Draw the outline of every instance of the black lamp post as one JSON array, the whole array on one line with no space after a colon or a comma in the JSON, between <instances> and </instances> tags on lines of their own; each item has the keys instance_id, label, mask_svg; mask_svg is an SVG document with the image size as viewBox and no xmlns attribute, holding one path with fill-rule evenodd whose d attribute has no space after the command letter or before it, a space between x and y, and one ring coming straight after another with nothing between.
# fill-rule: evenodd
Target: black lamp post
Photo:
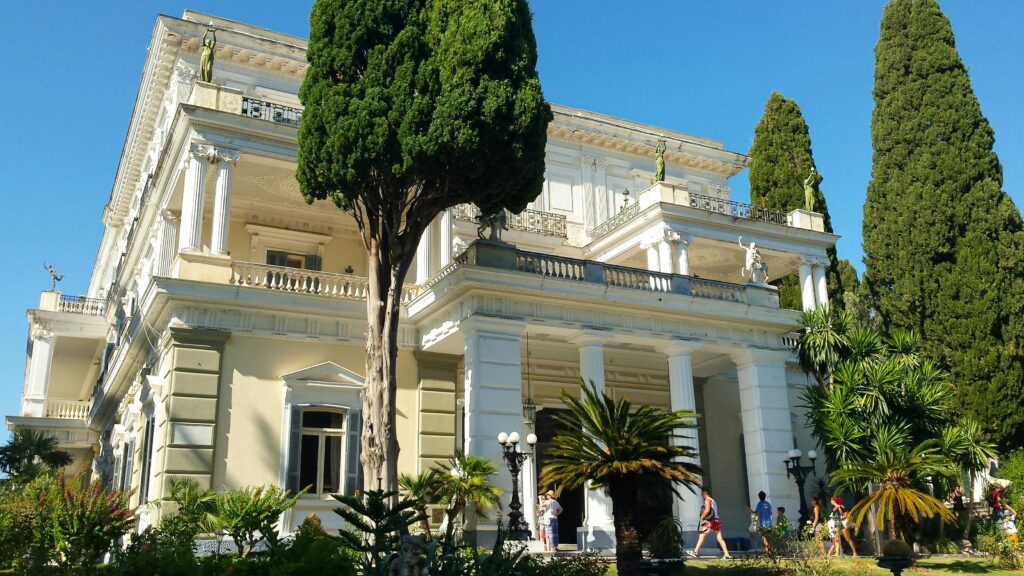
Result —
<instances>
[{"instance_id":1,"label":"black lamp post","mask_svg":"<svg viewBox=\"0 0 1024 576\"><path fill-rule=\"evenodd\" d=\"M808 475L815 472L814 463L816 459L817 455L814 450L810 450L807 455L810 461L810 465L801 465L800 462L802 454L799 449L795 448L789 451L787 460L783 460L786 467L787 477L793 477L798 487L800 502L799 515L799 530L808 522L810 517L806 502L804 490L805 482Z\"/></svg>"},{"instance_id":2,"label":"black lamp post","mask_svg":"<svg viewBox=\"0 0 1024 576\"><path fill-rule=\"evenodd\" d=\"M533 454L521 452L518 448L520 437L518 432L512 432L508 434L501 432L497 438L502 450L502 455L511 474L512 480L512 494L509 508L508 539L523 541L530 539L531 531L524 519L521 510L522 504L519 498L518 483L519 475L523 462ZM537 443L537 436L531 433L527 437L527 442L531 448Z\"/></svg>"}]
</instances>

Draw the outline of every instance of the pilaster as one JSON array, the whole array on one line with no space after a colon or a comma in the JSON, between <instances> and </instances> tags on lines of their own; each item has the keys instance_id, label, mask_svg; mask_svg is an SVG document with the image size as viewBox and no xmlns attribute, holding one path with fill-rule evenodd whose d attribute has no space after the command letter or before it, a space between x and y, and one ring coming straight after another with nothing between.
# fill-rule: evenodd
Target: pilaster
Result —
<instances>
[{"instance_id":1,"label":"pilaster","mask_svg":"<svg viewBox=\"0 0 1024 576\"><path fill-rule=\"evenodd\" d=\"M452 457L455 445L456 416L456 382L459 357L425 352L415 352L418 376L418 436L417 458L419 472L430 470L437 464Z\"/></svg>"}]
</instances>

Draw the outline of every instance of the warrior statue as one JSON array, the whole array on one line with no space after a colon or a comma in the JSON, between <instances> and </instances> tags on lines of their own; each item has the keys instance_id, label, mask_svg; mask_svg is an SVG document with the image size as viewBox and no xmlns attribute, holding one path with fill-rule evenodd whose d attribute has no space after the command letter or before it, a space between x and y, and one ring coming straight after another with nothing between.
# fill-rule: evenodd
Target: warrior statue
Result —
<instances>
[{"instance_id":1,"label":"warrior statue","mask_svg":"<svg viewBox=\"0 0 1024 576\"><path fill-rule=\"evenodd\" d=\"M44 268L48 273L50 277L51 282L50 291L55 291L56 283L63 279L63 275L57 275L55 267L53 264L48 264L44 262Z\"/></svg>"},{"instance_id":2,"label":"warrior statue","mask_svg":"<svg viewBox=\"0 0 1024 576\"><path fill-rule=\"evenodd\" d=\"M751 242L745 247L742 242L742 237L739 237L738 242L740 247L745 250L745 261L744 266L741 270L741 277L745 277L749 271L751 282L758 283L765 283L768 276L768 268L766 263L760 254L755 242Z\"/></svg>"},{"instance_id":3,"label":"warrior statue","mask_svg":"<svg viewBox=\"0 0 1024 576\"><path fill-rule=\"evenodd\" d=\"M491 240L501 242L501 233L508 230L507 223L507 218L504 210L501 210L494 214L486 215L481 214L479 218L479 225L477 230L478 238ZM490 228L490 233L488 237L485 237L484 230Z\"/></svg>"},{"instance_id":4,"label":"warrior statue","mask_svg":"<svg viewBox=\"0 0 1024 576\"><path fill-rule=\"evenodd\" d=\"M655 182L663 182L665 179L665 164L664 155L666 148L665 141L660 140L657 145L655 151Z\"/></svg>"},{"instance_id":5,"label":"warrior statue","mask_svg":"<svg viewBox=\"0 0 1024 576\"><path fill-rule=\"evenodd\" d=\"M205 82L212 82L212 70L214 59L214 52L216 45L216 37L215 28L209 27L202 40L203 48L200 59L199 74L199 80Z\"/></svg>"},{"instance_id":6,"label":"warrior statue","mask_svg":"<svg viewBox=\"0 0 1024 576\"><path fill-rule=\"evenodd\" d=\"M803 183L804 190L805 210L812 213L814 210L816 188L821 179L821 178L812 165L810 173Z\"/></svg>"}]
</instances>

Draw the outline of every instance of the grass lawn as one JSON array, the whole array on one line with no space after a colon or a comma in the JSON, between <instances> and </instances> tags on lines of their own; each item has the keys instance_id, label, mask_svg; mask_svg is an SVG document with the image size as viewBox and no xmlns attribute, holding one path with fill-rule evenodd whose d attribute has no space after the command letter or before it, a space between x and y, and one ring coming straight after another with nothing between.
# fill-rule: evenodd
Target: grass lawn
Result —
<instances>
[{"instance_id":1,"label":"grass lawn","mask_svg":"<svg viewBox=\"0 0 1024 576\"><path fill-rule=\"evenodd\" d=\"M906 576L920 575L934 576L958 574L976 574L994 576L1024 576L1024 570L1015 571L999 569L988 559L966 558L937 558L920 560L916 566L902 572ZM769 575L767 570L756 568L754 563L741 560L702 560L698 561L687 561L685 570L686 574L697 574L701 576L748 576ZM880 575L892 574L888 571L877 567L874 559L865 558L861 559L841 559L833 562L837 576ZM614 565L608 576L615 576Z\"/></svg>"}]
</instances>

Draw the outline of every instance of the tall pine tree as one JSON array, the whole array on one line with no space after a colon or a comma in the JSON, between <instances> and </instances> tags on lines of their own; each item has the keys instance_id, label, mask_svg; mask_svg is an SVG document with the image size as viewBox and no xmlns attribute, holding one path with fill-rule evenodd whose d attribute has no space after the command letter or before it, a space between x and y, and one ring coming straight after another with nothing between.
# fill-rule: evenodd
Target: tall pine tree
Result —
<instances>
[{"instance_id":1,"label":"tall pine tree","mask_svg":"<svg viewBox=\"0 0 1024 576\"><path fill-rule=\"evenodd\" d=\"M748 169L751 203L755 206L787 211L805 208L804 182L813 167L816 172L808 127L797 103L773 91L766 103L764 112L754 131L754 138L748 154L752 159ZM836 305L842 305L844 291L855 287L843 285L842 276L848 277L853 267L844 261L847 274L840 275L835 250L829 249L830 264L828 276L829 292ZM782 278L776 283L780 291L780 305L785 308L800 310L802 305L798 274L793 274ZM816 186L813 211L823 214L826 231L833 232L826 202L821 188Z\"/></svg>"},{"instance_id":2,"label":"tall pine tree","mask_svg":"<svg viewBox=\"0 0 1024 576\"><path fill-rule=\"evenodd\" d=\"M1022 221L1011 199L1002 190L1002 169L993 148L994 134L974 95L966 69L956 51L952 29L935 0L892 0L884 9L877 46L872 124L873 167L863 217L864 249L870 293L887 328L914 328L922 333L926 354L950 370L964 410L983 423L1002 448L1024 444L1021 317L1023 300L1021 274Z\"/></svg>"}]
</instances>

